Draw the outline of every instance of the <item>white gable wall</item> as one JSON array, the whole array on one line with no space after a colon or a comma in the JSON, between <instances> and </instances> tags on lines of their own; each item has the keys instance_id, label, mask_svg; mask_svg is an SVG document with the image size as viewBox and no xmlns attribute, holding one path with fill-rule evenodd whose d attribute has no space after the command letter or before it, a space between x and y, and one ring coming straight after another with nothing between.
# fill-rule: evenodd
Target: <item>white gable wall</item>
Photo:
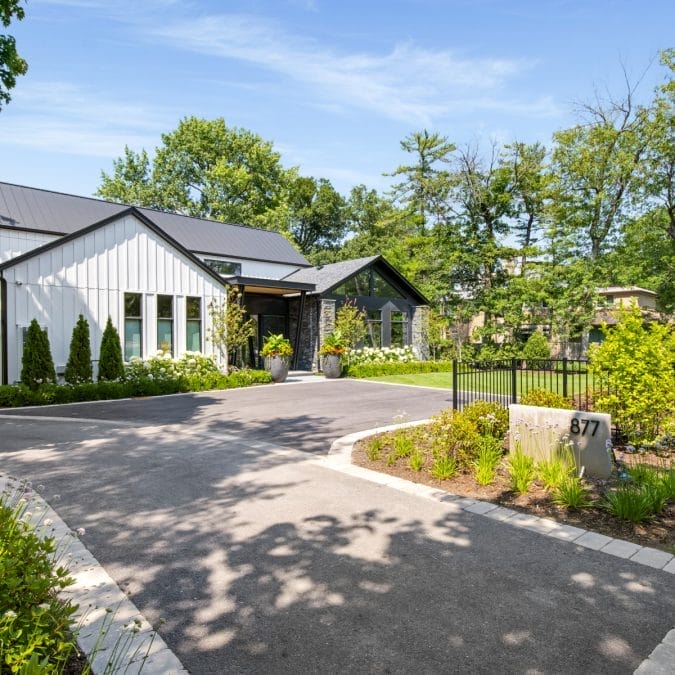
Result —
<instances>
[{"instance_id":1,"label":"white gable wall","mask_svg":"<svg viewBox=\"0 0 675 675\"><path fill-rule=\"evenodd\" d=\"M0 263L4 262L50 242L60 238L60 235L53 235L10 229L4 229L0 228Z\"/></svg>"},{"instance_id":2,"label":"white gable wall","mask_svg":"<svg viewBox=\"0 0 675 675\"><path fill-rule=\"evenodd\" d=\"M241 276L268 279L279 280L298 270L298 266L282 263L246 259L229 256L224 256L205 254L200 253L198 256L202 261L207 260L216 260L237 263L241 265Z\"/></svg>"},{"instance_id":3,"label":"white gable wall","mask_svg":"<svg viewBox=\"0 0 675 675\"><path fill-rule=\"evenodd\" d=\"M88 321L90 328L92 359L97 360L103 330L109 315L124 343L124 292L142 293L142 352L144 357L158 349L156 309L157 294L174 296L174 353L179 356L186 349L186 296L201 297L202 336L203 352L214 353L214 347L206 341L209 327L208 306L211 301L223 302L227 292L207 273L131 214L77 238L68 241L4 271L3 275L6 281L7 308L8 379L10 383L20 378L23 328L28 326L33 318L47 328L56 370L67 362L72 331L81 312Z\"/></svg>"}]
</instances>

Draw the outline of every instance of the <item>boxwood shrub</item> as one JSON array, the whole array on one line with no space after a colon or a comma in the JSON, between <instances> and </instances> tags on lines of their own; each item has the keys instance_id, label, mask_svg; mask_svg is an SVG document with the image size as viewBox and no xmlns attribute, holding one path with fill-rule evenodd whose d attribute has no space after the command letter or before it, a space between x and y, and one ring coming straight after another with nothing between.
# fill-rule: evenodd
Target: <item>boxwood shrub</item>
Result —
<instances>
[{"instance_id":1,"label":"boxwood shrub","mask_svg":"<svg viewBox=\"0 0 675 675\"><path fill-rule=\"evenodd\" d=\"M218 389L226 389L271 383L270 372L254 370L240 370L227 375L217 372L202 374L190 374L162 379L140 376L121 381L103 381L73 385L42 384L35 391L24 385L0 385L0 407L16 407L116 399Z\"/></svg>"},{"instance_id":2,"label":"boxwood shrub","mask_svg":"<svg viewBox=\"0 0 675 675\"><path fill-rule=\"evenodd\" d=\"M343 371L346 376L357 378L362 378L375 377L385 375L412 374L442 372L452 372L452 361L411 361L405 362L372 363L357 365L349 365Z\"/></svg>"}]
</instances>

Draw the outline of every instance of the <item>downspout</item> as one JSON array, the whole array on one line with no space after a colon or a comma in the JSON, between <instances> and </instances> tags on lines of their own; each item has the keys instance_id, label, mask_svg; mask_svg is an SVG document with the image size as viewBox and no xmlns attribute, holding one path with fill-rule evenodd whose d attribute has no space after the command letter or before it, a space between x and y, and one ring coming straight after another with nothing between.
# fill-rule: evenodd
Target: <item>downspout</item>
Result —
<instances>
[{"instance_id":1,"label":"downspout","mask_svg":"<svg viewBox=\"0 0 675 675\"><path fill-rule=\"evenodd\" d=\"M1 271L0 273L0 332L1 336L0 353L0 367L2 371L1 384L8 384L8 350L7 327L7 282Z\"/></svg>"},{"instance_id":2,"label":"downspout","mask_svg":"<svg viewBox=\"0 0 675 675\"><path fill-rule=\"evenodd\" d=\"M299 350L302 322L304 312L306 291L301 291L300 296L298 315L296 328L295 347L292 365L293 369L297 371L300 348Z\"/></svg>"}]
</instances>

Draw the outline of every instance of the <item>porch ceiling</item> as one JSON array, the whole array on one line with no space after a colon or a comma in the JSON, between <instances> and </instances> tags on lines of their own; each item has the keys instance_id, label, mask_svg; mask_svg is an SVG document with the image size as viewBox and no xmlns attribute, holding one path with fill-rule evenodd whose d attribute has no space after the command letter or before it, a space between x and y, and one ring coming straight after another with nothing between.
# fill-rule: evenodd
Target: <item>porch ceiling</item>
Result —
<instances>
[{"instance_id":1,"label":"porch ceiling","mask_svg":"<svg viewBox=\"0 0 675 675\"><path fill-rule=\"evenodd\" d=\"M242 287L246 293L252 293L283 296L290 294L296 294L303 291L312 293L316 288L315 284L307 283L239 276L227 278L228 283Z\"/></svg>"}]
</instances>

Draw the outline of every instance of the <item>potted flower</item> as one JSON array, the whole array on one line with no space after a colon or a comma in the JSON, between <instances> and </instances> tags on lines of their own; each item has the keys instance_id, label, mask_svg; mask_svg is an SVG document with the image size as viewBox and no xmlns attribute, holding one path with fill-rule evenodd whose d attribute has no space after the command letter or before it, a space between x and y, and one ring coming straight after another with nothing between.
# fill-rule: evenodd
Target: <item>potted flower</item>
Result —
<instances>
[{"instance_id":1,"label":"potted flower","mask_svg":"<svg viewBox=\"0 0 675 675\"><path fill-rule=\"evenodd\" d=\"M342 356L346 351L346 345L339 330L326 335L318 354L322 357L322 363L324 375L328 378L339 378L342 373Z\"/></svg>"},{"instance_id":2,"label":"potted flower","mask_svg":"<svg viewBox=\"0 0 675 675\"><path fill-rule=\"evenodd\" d=\"M264 343L260 353L264 358L269 359L269 368L273 382L281 383L285 381L287 377L289 368L288 359L292 354L293 350L290 341L281 334L271 334L264 339Z\"/></svg>"}]
</instances>

